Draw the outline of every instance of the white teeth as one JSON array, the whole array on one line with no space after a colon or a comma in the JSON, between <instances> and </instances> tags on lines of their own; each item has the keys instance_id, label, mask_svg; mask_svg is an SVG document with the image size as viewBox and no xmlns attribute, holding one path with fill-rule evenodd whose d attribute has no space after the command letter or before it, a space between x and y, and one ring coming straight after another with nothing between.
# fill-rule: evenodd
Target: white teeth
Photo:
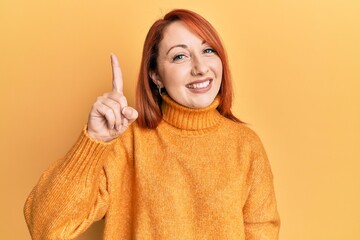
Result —
<instances>
[{"instance_id":1,"label":"white teeth","mask_svg":"<svg viewBox=\"0 0 360 240\"><path fill-rule=\"evenodd\" d=\"M198 89L207 87L210 83L210 80L207 80L207 81L199 83L194 84L190 84L189 83L188 88L194 89Z\"/></svg>"}]
</instances>

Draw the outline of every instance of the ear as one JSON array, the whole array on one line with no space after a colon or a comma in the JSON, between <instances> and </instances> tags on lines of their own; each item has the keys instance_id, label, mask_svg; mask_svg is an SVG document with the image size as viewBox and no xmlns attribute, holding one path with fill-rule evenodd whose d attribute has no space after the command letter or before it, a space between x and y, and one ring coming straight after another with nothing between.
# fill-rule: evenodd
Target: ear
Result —
<instances>
[{"instance_id":1,"label":"ear","mask_svg":"<svg viewBox=\"0 0 360 240\"><path fill-rule=\"evenodd\" d=\"M151 71L150 70L149 75L152 80L158 87L163 88L164 86L160 78L159 74L155 71Z\"/></svg>"}]
</instances>

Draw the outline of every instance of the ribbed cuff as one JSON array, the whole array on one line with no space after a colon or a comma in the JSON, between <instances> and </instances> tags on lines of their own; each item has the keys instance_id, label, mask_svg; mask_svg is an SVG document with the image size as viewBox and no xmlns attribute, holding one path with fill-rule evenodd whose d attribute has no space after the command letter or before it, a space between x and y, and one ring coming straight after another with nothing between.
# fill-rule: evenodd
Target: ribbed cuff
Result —
<instances>
[{"instance_id":1,"label":"ribbed cuff","mask_svg":"<svg viewBox=\"0 0 360 240\"><path fill-rule=\"evenodd\" d=\"M64 176L68 179L74 179L78 178L81 179L85 177L87 181L89 176L93 176L101 170L104 163L107 158L109 152L113 149L116 139L109 142L103 142L92 139L87 132L87 126L85 126L79 137L77 141L71 149L66 155L64 163L62 167L64 172Z\"/></svg>"}]
</instances>

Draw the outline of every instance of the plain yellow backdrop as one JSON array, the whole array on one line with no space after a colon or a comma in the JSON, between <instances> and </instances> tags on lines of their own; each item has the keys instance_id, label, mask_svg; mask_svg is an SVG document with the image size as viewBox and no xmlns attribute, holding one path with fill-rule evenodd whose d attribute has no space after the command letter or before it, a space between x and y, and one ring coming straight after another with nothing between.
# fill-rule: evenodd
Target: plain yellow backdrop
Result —
<instances>
[{"instance_id":1,"label":"plain yellow backdrop","mask_svg":"<svg viewBox=\"0 0 360 240\"><path fill-rule=\"evenodd\" d=\"M360 0L299 0L279 1L241 0L237 1L151 0L134 1L108 0L67 0L57 1L35 0L0 0L0 120L1 202L0 239L30 239L22 212L24 201L42 173L51 162L64 155L75 141L87 119L87 115L93 102L97 96L111 89L110 53L115 52L119 56L125 81L124 90L128 97L130 104L134 105L134 92L140 60L142 46L147 30L154 21L173 8L188 8L201 14L213 24L220 34L228 52L235 88L234 112L261 136L270 159L275 178L275 185L282 222L280 237L285 240L340 240L360 240L360 87ZM81 239L100 239L102 224L97 222Z\"/></svg>"}]
</instances>

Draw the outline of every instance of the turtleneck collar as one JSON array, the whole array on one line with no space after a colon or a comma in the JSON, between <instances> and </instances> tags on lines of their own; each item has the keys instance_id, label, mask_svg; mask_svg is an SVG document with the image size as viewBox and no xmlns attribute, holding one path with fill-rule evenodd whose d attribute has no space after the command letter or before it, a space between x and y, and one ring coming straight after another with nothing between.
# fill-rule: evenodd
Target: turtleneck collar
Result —
<instances>
[{"instance_id":1,"label":"turtleneck collar","mask_svg":"<svg viewBox=\"0 0 360 240\"><path fill-rule=\"evenodd\" d=\"M184 130L197 130L209 128L215 126L219 122L222 117L220 113L216 109L219 105L220 101L220 97L218 95L208 107L197 109L193 109L185 107L177 103L168 96L165 93L162 97L162 108L163 120L175 127Z\"/></svg>"}]
</instances>

